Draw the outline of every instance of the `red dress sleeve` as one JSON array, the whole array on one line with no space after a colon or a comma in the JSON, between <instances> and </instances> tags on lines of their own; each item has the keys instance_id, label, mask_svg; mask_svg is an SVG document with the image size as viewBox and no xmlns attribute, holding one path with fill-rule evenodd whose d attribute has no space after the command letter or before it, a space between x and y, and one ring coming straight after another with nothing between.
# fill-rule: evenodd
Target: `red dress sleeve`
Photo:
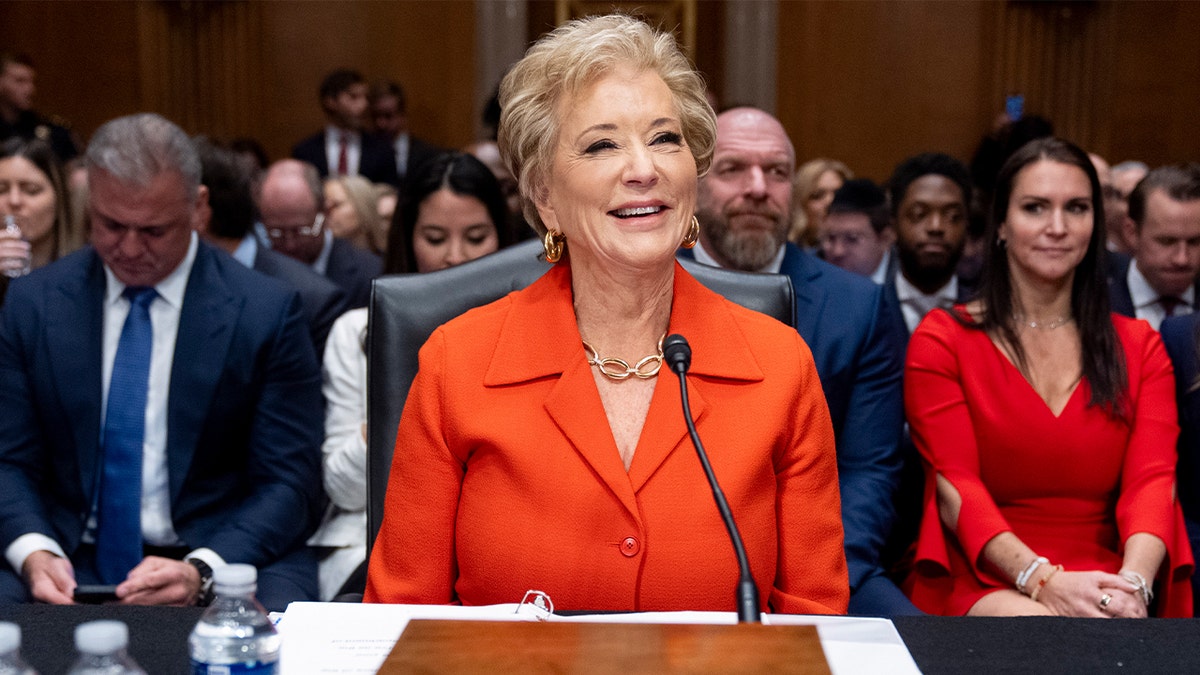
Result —
<instances>
[{"instance_id":1,"label":"red dress sleeve","mask_svg":"<svg viewBox=\"0 0 1200 675\"><path fill-rule=\"evenodd\" d=\"M1175 496L1178 427L1173 370L1160 336L1145 323L1114 317L1125 349L1129 382L1129 407L1133 424L1122 468L1120 491L1116 507L1116 519L1122 545L1133 533L1149 533L1161 539L1167 547L1167 556L1160 568L1158 576L1159 614L1163 616L1192 616L1192 597L1188 581L1191 577L1193 562L1181 508Z\"/></svg>"},{"instance_id":2,"label":"red dress sleeve","mask_svg":"<svg viewBox=\"0 0 1200 675\"><path fill-rule=\"evenodd\" d=\"M940 475L946 478L961 495L962 504L957 530L953 533L976 574L981 575L980 564L983 547L995 536L1011 529L980 477L980 461L976 437L962 382L964 374L955 344L965 339L972 329L962 326L947 312L935 311L930 313L913 334L908 350L905 379L905 405L913 440L927 468L925 507L917 544L917 564L936 564L949 574L950 562L945 533L937 508L935 476Z\"/></svg>"}]
</instances>

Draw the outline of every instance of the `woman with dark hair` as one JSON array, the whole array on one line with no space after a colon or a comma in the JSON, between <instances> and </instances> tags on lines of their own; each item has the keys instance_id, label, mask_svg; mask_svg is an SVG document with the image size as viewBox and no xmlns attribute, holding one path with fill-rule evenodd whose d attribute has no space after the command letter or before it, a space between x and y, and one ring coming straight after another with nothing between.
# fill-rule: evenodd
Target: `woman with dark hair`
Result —
<instances>
[{"instance_id":1,"label":"woman with dark hair","mask_svg":"<svg viewBox=\"0 0 1200 675\"><path fill-rule=\"evenodd\" d=\"M0 260L9 265L2 270L5 286L0 286L1 301L8 277L20 274L20 269L8 269L21 261L20 267L37 269L83 246L83 236L72 225L69 194L60 161L49 145L43 141L12 138L0 144ZM21 234L5 231L4 219L11 215Z\"/></svg>"},{"instance_id":2,"label":"woman with dark hair","mask_svg":"<svg viewBox=\"0 0 1200 675\"><path fill-rule=\"evenodd\" d=\"M396 210L390 230L385 268L385 273L426 272L453 266L506 246L510 243L510 233L504 225L508 218L505 198L498 181L488 167L471 155L457 152L444 152L428 160L417 173L409 176L401 191L401 201ZM461 215L451 223L442 215L451 212Z\"/></svg>"},{"instance_id":3,"label":"woman with dark hair","mask_svg":"<svg viewBox=\"0 0 1200 675\"><path fill-rule=\"evenodd\" d=\"M341 593L362 593L365 584L366 498L366 370L365 336L368 318L367 307L348 311L334 323L326 345L323 364L323 390L326 401L326 436L323 445L323 481L331 502L323 522L308 544L318 548L320 597L326 601ZM403 205L396 211L389 238L386 272L428 272L463 263L493 252L507 242L505 201L497 181L488 168L469 155L446 152L421 165L410 177Z\"/></svg>"},{"instance_id":4,"label":"woman with dark hair","mask_svg":"<svg viewBox=\"0 0 1200 675\"><path fill-rule=\"evenodd\" d=\"M1105 233L1100 185L1086 153L1063 140L1047 138L1028 143L1011 156L998 174L987 238L989 246L979 299L948 312L933 311L916 330L910 343L905 381L906 409L914 440L927 466L925 511L917 546L917 564L909 580L913 602L921 609L936 614L1009 615L1045 614L1102 617L1191 616L1191 556L1174 490L1176 418L1171 367L1159 336L1144 322L1110 314L1104 266Z\"/></svg>"}]
</instances>

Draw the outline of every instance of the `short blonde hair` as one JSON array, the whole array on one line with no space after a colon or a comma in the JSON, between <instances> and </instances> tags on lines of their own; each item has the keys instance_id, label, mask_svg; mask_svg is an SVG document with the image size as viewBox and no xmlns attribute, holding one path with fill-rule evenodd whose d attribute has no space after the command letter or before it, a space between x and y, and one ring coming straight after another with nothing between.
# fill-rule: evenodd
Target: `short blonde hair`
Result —
<instances>
[{"instance_id":1,"label":"short blonde hair","mask_svg":"<svg viewBox=\"0 0 1200 675\"><path fill-rule=\"evenodd\" d=\"M680 117L682 135L695 160L699 177L705 175L711 163L716 133L715 115L705 96L705 83L680 50L672 34L658 31L639 20L619 13L571 21L555 29L535 43L500 83L499 102L502 109L497 140L505 165L518 180L525 218L540 236L547 233L535 206L535 194L545 186L559 133L559 102L622 65L656 73L670 90Z\"/></svg>"},{"instance_id":2,"label":"short blonde hair","mask_svg":"<svg viewBox=\"0 0 1200 675\"><path fill-rule=\"evenodd\" d=\"M373 183L367 179L357 175L335 176L325 180L329 183L337 183L342 187L348 202L352 207L359 222L359 229L370 250L375 253L383 252L386 234L381 229L378 211L376 191Z\"/></svg>"},{"instance_id":3,"label":"short blonde hair","mask_svg":"<svg viewBox=\"0 0 1200 675\"><path fill-rule=\"evenodd\" d=\"M844 182L855 177L847 165L839 161L825 158L820 158L806 161L795 172L793 182L793 206L792 221L789 233L789 240L799 245L810 247L817 246L817 223L809 223L805 205L808 197L815 188L818 181L827 171L832 171L840 176Z\"/></svg>"}]
</instances>

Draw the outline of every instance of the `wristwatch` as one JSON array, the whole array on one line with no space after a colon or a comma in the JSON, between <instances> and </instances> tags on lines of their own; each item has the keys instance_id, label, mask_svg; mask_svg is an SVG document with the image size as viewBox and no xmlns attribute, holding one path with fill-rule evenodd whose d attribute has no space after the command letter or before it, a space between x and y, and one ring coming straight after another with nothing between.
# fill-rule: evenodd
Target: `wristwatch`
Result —
<instances>
[{"instance_id":1,"label":"wristwatch","mask_svg":"<svg viewBox=\"0 0 1200 675\"><path fill-rule=\"evenodd\" d=\"M211 567L201 559L197 558L188 558L184 561L196 569L200 577L200 585L195 602L196 606L205 607L211 604L214 598L213 585L213 572Z\"/></svg>"}]
</instances>

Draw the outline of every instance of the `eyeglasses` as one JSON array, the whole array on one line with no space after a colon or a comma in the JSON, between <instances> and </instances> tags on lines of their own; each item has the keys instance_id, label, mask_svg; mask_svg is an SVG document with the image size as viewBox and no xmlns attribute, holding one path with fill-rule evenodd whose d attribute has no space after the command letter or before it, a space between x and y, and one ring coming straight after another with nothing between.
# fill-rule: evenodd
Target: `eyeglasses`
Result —
<instances>
[{"instance_id":1,"label":"eyeglasses","mask_svg":"<svg viewBox=\"0 0 1200 675\"><path fill-rule=\"evenodd\" d=\"M266 233L269 238L274 241L278 241L291 238L306 237L317 237L322 233L325 217L324 213L318 213L312 225L311 226L296 228L266 228Z\"/></svg>"}]
</instances>

